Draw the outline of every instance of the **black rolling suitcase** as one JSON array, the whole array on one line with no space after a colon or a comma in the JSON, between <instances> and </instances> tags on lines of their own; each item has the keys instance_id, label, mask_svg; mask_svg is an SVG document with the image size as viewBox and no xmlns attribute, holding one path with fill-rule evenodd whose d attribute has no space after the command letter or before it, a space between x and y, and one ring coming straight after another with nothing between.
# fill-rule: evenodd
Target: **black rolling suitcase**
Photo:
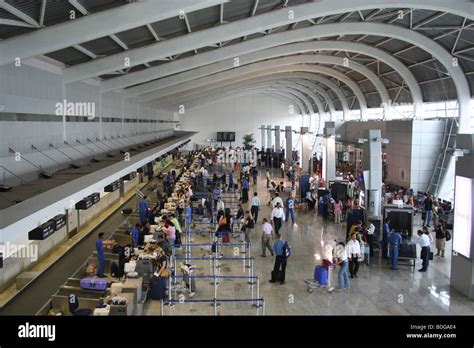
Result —
<instances>
[{"instance_id":1,"label":"black rolling suitcase","mask_svg":"<svg viewBox=\"0 0 474 348\"><path fill-rule=\"evenodd\" d=\"M158 277L154 275L150 280L150 286L149 290L150 292L150 298L153 300L161 300L166 298L166 278L162 277Z\"/></svg>"},{"instance_id":2,"label":"black rolling suitcase","mask_svg":"<svg viewBox=\"0 0 474 348\"><path fill-rule=\"evenodd\" d=\"M282 272L280 269L277 273L277 275L275 271L272 271L271 274L271 281L274 282L281 282L282 280Z\"/></svg>"}]
</instances>

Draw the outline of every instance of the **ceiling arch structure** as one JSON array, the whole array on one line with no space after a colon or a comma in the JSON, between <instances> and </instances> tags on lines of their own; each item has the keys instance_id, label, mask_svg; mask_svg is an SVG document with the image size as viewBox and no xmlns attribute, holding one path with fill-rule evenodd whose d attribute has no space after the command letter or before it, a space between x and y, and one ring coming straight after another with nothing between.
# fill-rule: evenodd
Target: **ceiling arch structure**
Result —
<instances>
[{"instance_id":1,"label":"ceiling arch structure","mask_svg":"<svg viewBox=\"0 0 474 348\"><path fill-rule=\"evenodd\" d=\"M339 71L327 67L305 64L299 64L289 65L285 64L280 67L277 63L274 67L269 68L267 63L267 70L260 70L244 75L240 75L234 80L240 81L268 75L277 74L283 72L307 72L323 74L327 76L331 76L347 85L353 92L356 97L359 104L362 117L367 113L367 103L363 92L355 82L346 75ZM200 96L204 97L206 92L218 89L222 89L223 87L237 81L232 81L228 80L219 84L215 84L204 88L198 88L193 91L186 93L188 94L181 93L175 96L169 96L155 100L158 102L165 103L175 100L185 100L187 96L192 96L193 94L200 93Z\"/></svg>"},{"instance_id":2,"label":"ceiling arch structure","mask_svg":"<svg viewBox=\"0 0 474 348\"><path fill-rule=\"evenodd\" d=\"M271 59L237 68L190 81L164 89L146 94L140 97L140 100L144 102L154 99L168 96L201 87L211 85L246 74L253 73L276 66L299 64L312 64L316 63L325 64L331 64L344 66L344 62L343 58L321 55L298 55L288 57ZM369 69L364 66L354 62L348 62L352 69L360 73L368 78L376 88L379 93L382 103L389 105L389 95L385 86L378 76Z\"/></svg>"},{"instance_id":3,"label":"ceiling arch structure","mask_svg":"<svg viewBox=\"0 0 474 348\"><path fill-rule=\"evenodd\" d=\"M296 83L290 80L286 82L282 80L262 81L256 80L258 81L247 81L244 83L238 84L234 84L231 89L221 89L216 93L219 94L222 92L227 93L233 93L233 91L245 88L253 88L257 87L272 88L282 87L287 91L294 90L290 93L294 94L303 101L307 106L310 115L317 114L326 114L324 106L318 97L309 88ZM202 98L201 96L186 100L185 102L178 104L173 103L167 104L159 104L163 107L175 107L178 105L184 105L184 106L195 103L199 103ZM317 109L315 109L313 105L315 105ZM214 96L214 94L209 96Z\"/></svg>"},{"instance_id":4,"label":"ceiling arch structure","mask_svg":"<svg viewBox=\"0 0 474 348\"><path fill-rule=\"evenodd\" d=\"M415 113L420 109L423 102L421 90L416 79L409 69L399 60L383 51L360 43L333 41L315 41L290 44L271 48L239 56L239 60L240 66L256 62L281 56L318 51L333 50L331 51L342 50L362 54L369 55L389 65L399 73L411 91L413 101L415 108ZM189 81L194 79L224 71L232 68L234 63L233 58L232 61L225 60L209 65L204 66L198 69L189 70L185 72L157 80L127 89L125 93L125 98L133 97ZM352 60L347 60L349 68L352 68ZM192 59L196 57L186 58L187 59ZM355 62L356 66L361 65Z\"/></svg>"},{"instance_id":5,"label":"ceiling arch structure","mask_svg":"<svg viewBox=\"0 0 474 348\"><path fill-rule=\"evenodd\" d=\"M474 41L471 34L474 27L474 2L467 0L446 1L442 0L357 0L323 0L315 2L310 0L180 0L158 2L151 0L136 1L106 0L91 2L31 2L8 0L8 5L0 13L0 65L12 63L16 58L38 57L41 53L64 64L64 83L99 77L102 92L125 88L127 93L152 93L213 74L233 69L234 58L240 58L240 67L265 60L270 54L285 56L318 51L339 60L345 58L372 71L382 83L392 101L414 103L415 115L423 113L418 101L441 101L457 99L459 103L460 132L470 132L470 99L474 92ZM350 77L362 93L366 106L378 107L381 88L374 92L373 81L355 70L331 64L330 69ZM340 100L346 114L349 109L359 107L365 113L361 97L352 95L345 85L341 85L344 96ZM68 20L70 8L77 9L78 17L75 21ZM330 76L327 80L340 86L340 79ZM125 67L124 58L129 58L130 65ZM312 44L318 49L303 48ZM332 87L327 93L334 97ZM312 73L319 77L323 71Z\"/></svg>"},{"instance_id":6,"label":"ceiling arch structure","mask_svg":"<svg viewBox=\"0 0 474 348\"><path fill-rule=\"evenodd\" d=\"M290 102L289 106L292 105L297 108L298 108L300 117L308 114L307 110L302 100L297 97L291 93L287 93L284 88L279 87L259 86L255 86L253 87L243 87L239 89L235 90L231 92L222 92L217 94L191 103L184 107L187 109L191 109L209 104L223 101L232 99L243 96L250 95L257 93L268 93L273 95L277 95L281 97L286 97L285 99Z\"/></svg>"}]
</instances>

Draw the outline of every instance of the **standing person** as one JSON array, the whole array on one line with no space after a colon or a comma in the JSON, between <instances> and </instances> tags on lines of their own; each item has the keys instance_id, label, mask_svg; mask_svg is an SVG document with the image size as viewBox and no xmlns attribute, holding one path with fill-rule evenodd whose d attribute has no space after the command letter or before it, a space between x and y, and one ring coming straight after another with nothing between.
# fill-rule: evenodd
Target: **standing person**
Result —
<instances>
[{"instance_id":1,"label":"standing person","mask_svg":"<svg viewBox=\"0 0 474 348\"><path fill-rule=\"evenodd\" d=\"M141 227L139 223L136 223L131 232L132 242L132 247L134 248L138 247L139 243L140 229Z\"/></svg>"},{"instance_id":2,"label":"standing person","mask_svg":"<svg viewBox=\"0 0 474 348\"><path fill-rule=\"evenodd\" d=\"M243 180L242 183L242 195L241 200L242 198L242 203L247 203L249 199L248 193L249 189L249 183L246 176Z\"/></svg>"},{"instance_id":3,"label":"standing person","mask_svg":"<svg viewBox=\"0 0 474 348\"><path fill-rule=\"evenodd\" d=\"M281 177L284 178L285 176L285 164L286 163L282 162L280 167L281 171Z\"/></svg>"},{"instance_id":4,"label":"standing person","mask_svg":"<svg viewBox=\"0 0 474 348\"><path fill-rule=\"evenodd\" d=\"M147 200L147 196L144 196L139 202L139 212L140 224L143 225L144 225L147 219L148 205Z\"/></svg>"},{"instance_id":5,"label":"standing person","mask_svg":"<svg viewBox=\"0 0 474 348\"><path fill-rule=\"evenodd\" d=\"M296 189L295 188L296 176L295 170L292 170L291 173L290 178L292 186L292 190Z\"/></svg>"},{"instance_id":6,"label":"standing person","mask_svg":"<svg viewBox=\"0 0 474 348\"><path fill-rule=\"evenodd\" d=\"M254 218L254 221L257 222L258 220L258 216L261 203L257 192L254 192L254 196L252 197L251 204L251 208L250 210Z\"/></svg>"},{"instance_id":7,"label":"standing person","mask_svg":"<svg viewBox=\"0 0 474 348\"><path fill-rule=\"evenodd\" d=\"M178 220L174 214L171 214L170 217L169 222L174 226L176 231L175 236L175 246L178 247L181 245L181 240L182 230L181 225Z\"/></svg>"},{"instance_id":8,"label":"standing person","mask_svg":"<svg viewBox=\"0 0 474 348\"><path fill-rule=\"evenodd\" d=\"M167 237L169 244L171 248L171 255L174 256L175 254L175 246L176 234L176 230L175 226L171 224L167 221L164 226L163 231Z\"/></svg>"},{"instance_id":9,"label":"standing person","mask_svg":"<svg viewBox=\"0 0 474 348\"><path fill-rule=\"evenodd\" d=\"M271 243L271 241L273 234L273 229L271 225L266 218L263 219L262 232L262 257L266 257L266 249L268 248L270 251L272 256L274 255Z\"/></svg>"},{"instance_id":10,"label":"standing person","mask_svg":"<svg viewBox=\"0 0 474 348\"><path fill-rule=\"evenodd\" d=\"M382 259L388 259L388 236L391 230L390 225L390 219L387 218L383 226L382 241L381 249L382 255Z\"/></svg>"},{"instance_id":11,"label":"standing person","mask_svg":"<svg viewBox=\"0 0 474 348\"><path fill-rule=\"evenodd\" d=\"M266 173L266 187L269 188L270 188L270 184L271 180L270 172L267 168Z\"/></svg>"},{"instance_id":12,"label":"standing person","mask_svg":"<svg viewBox=\"0 0 474 348\"><path fill-rule=\"evenodd\" d=\"M272 275L272 279L268 282L274 283L279 281L281 285L285 284L285 275L287 263L287 258L285 252L285 241L282 240L282 236L277 234L276 236L276 240L273 246L273 250L276 256L273 270Z\"/></svg>"},{"instance_id":13,"label":"standing person","mask_svg":"<svg viewBox=\"0 0 474 348\"><path fill-rule=\"evenodd\" d=\"M358 259L361 255L361 250L359 241L356 238L356 234L354 233L351 237L351 238L348 242L346 247L347 251L347 255L349 260L349 270L351 278L357 277L357 275L359 268L359 263Z\"/></svg>"},{"instance_id":14,"label":"standing person","mask_svg":"<svg viewBox=\"0 0 474 348\"><path fill-rule=\"evenodd\" d=\"M104 272L105 268L105 260L104 247L104 243L103 239L104 233L102 233L102 232L98 234L98 239L96 242L96 248L98 260L99 266L98 264L97 276L101 278L105 278Z\"/></svg>"},{"instance_id":15,"label":"standing person","mask_svg":"<svg viewBox=\"0 0 474 348\"><path fill-rule=\"evenodd\" d=\"M224 211L225 209L225 204L222 200L222 196L221 198L220 196L216 204L216 211L222 211L220 210Z\"/></svg>"},{"instance_id":16,"label":"standing person","mask_svg":"<svg viewBox=\"0 0 474 348\"><path fill-rule=\"evenodd\" d=\"M189 200L188 202L187 200L186 204L185 215L186 213L185 225L186 231L189 231L190 229L192 218L192 208Z\"/></svg>"},{"instance_id":17,"label":"standing person","mask_svg":"<svg viewBox=\"0 0 474 348\"><path fill-rule=\"evenodd\" d=\"M233 174L232 170L229 174L229 183L227 191L230 192L234 192L234 185Z\"/></svg>"},{"instance_id":18,"label":"standing person","mask_svg":"<svg viewBox=\"0 0 474 348\"><path fill-rule=\"evenodd\" d=\"M350 288L350 283L348 270L349 266L348 255L344 243L340 242L336 247L335 258L335 264L340 266L338 274L338 287L337 291L341 291Z\"/></svg>"},{"instance_id":19,"label":"standing person","mask_svg":"<svg viewBox=\"0 0 474 348\"><path fill-rule=\"evenodd\" d=\"M306 201L308 204L308 208L310 211L314 209L316 202L314 198L313 193L309 189L306 193Z\"/></svg>"},{"instance_id":20,"label":"standing person","mask_svg":"<svg viewBox=\"0 0 474 348\"><path fill-rule=\"evenodd\" d=\"M341 218L342 214L343 206L342 202L338 199L336 199L334 203L334 207L335 223L341 223Z\"/></svg>"},{"instance_id":21,"label":"standing person","mask_svg":"<svg viewBox=\"0 0 474 348\"><path fill-rule=\"evenodd\" d=\"M444 257L445 251L446 236L446 232L444 227L441 221L439 221L435 231L436 231L436 246L437 252L436 256L439 256Z\"/></svg>"},{"instance_id":22,"label":"standing person","mask_svg":"<svg viewBox=\"0 0 474 348\"><path fill-rule=\"evenodd\" d=\"M253 217L250 211L246 211L246 216L242 227L242 231L245 232L245 241L247 244L247 246L250 242L250 234L252 229L254 228L256 219Z\"/></svg>"},{"instance_id":23,"label":"standing person","mask_svg":"<svg viewBox=\"0 0 474 348\"><path fill-rule=\"evenodd\" d=\"M418 230L417 233L419 237L416 241L412 242L412 244L419 244L421 248L421 253L420 257L422 260L422 268L417 271L422 272L426 272L429 264L430 246L430 241L428 235L424 234L422 230Z\"/></svg>"},{"instance_id":24,"label":"standing person","mask_svg":"<svg viewBox=\"0 0 474 348\"><path fill-rule=\"evenodd\" d=\"M433 203L432 196L430 195L428 195L423 204L424 204L425 214L425 218L423 222L423 227L430 227L430 225L429 225L432 218L433 210Z\"/></svg>"},{"instance_id":25,"label":"standing person","mask_svg":"<svg viewBox=\"0 0 474 348\"><path fill-rule=\"evenodd\" d=\"M372 219L369 219L369 225L367 229L366 236L367 242L369 246L369 253L370 257L373 257L373 245L374 239L375 227Z\"/></svg>"},{"instance_id":26,"label":"standing person","mask_svg":"<svg viewBox=\"0 0 474 348\"><path fill-rule=\"evenodd\" d=\"M256 185L257 185L257 182L258 172L257 168L252 168L252 172L253 184Z\"/></svg>"},{"instance_id":27,"label":"standing person","mask_svg":"<svg viewBox=\"0 0 474 348\"><path fill-rule=\"evenodd\" d=\"M282 208L282 206L279 202L275 205L277 206L272 210L271 217L272 220L274 225L276 235L279 235L279 232L281 228L282 222L283 221L285 221L285 214Z\"/></svg>"},{"instance_id":28,"label":"standing person","mask_svg":"<svg viewBox=\"0 0 474 348\"><path fill-rule=\"evenodd\" d=\"M294 206L295 202L291 194L290 194L286 202L286 210L285 221L288 221L290 216L291 216L292 223L295 224L294 213Z\"/></svg>"},{"instance_id":29,"label":"standing person","mask_svg":"<svg viewBox=\"0 0 474 348\"><path fill-rule=\"evenodd\" d=\"M216 209L218 200L222 197L222 192L219 186L217 186L213 189L212 193L212 197L214 202L214 209Z\"/></svg>"},{"instance_id":30,"label":"standing person","mask_svg":"<svg viewBox=\"0 0 474 348\"><path fill-rule=\"evenodd\" d=\"M274 198L271 203L273 209L274 208L275 208L278 203L282 206L283 206L283 201L280 196L279 193L276 193Z\"/></svg>"},{"instance_id":31,"label":"standing person","mask_svg":"<svg viewBox=\"0 0 474 348\"><path fill-rule=\"evenodd\" d=\"M296 165L296 173L297 177L299 177L301 172L301 167L299 162L297 162Z\"/></svg>"},{"instance_id":32,"label":"standing person","mask_svg":"<svg viewBox=\"0 0 474 348\"><path fill-rule=\"evenodd\" d=\"M397 270L399 251L400 244L402 244L402 237L399 231L395 230L396 231L391 232L388 237L388 241L390 244L390 259L391 269L393 270Z\"/></svg>"}]
</instances>

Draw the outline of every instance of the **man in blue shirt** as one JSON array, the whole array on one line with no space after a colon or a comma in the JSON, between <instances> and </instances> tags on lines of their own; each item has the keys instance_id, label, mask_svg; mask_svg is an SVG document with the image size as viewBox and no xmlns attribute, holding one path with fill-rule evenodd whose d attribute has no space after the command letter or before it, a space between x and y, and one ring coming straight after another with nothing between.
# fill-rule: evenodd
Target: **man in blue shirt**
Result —
<instances>
[{"instance_id":1,"label":"man in blue shirt","mask_svg":"<svg viewBox=\"0 0 474 348\"><path fill-rule=\"evenodd\" d=\"M103 234L102 232L98 234L98 238L99 238L96 242L96 248L99 265L98 264L97 276L101 278L105 277L104 273L105 267L105 258L103 240L102 240L104 233Z\"/></svg>"},{"instance_id":2,"label":"man in blue shirt","mask_svg":"<svg viewBox=\"0 0 474 348\"><path fill-rule=\"evenodd\" d=\"M388 241L390 244L390 259L391 269L393 270L397 270L398 261L399 253L399 247L402 242L402 238L399 231L396 230L394 231L388 235Z\"/></svg>"},{"instance_id":3,"label":"man in blue shirt","mask_svg":"<svg viewBox=\"0 0 474 348\"><path fill-rule=\"evenodd\" d=\"M213 189L212 195L214 203L214 209L216 209L217 203L219 199L220 198L222 197L222 193L221 189L217 186Z\"/></svg>"},{"instance_id":4,"label":"man in blue shirt","mask_svg":"<svg viewBox=\"0 0 474 348\"><path fill-rule=\"evenodd\" d=\"M290 194L286 202L286 214L285 221L288 221L290 215L293 224L295 223L294 216L294 200L291 194Z\"/></svg>"},{"instance_id":5,"label":"man in blue shirt","mask_svg":"<svg viewBox=\"0 0 474 348\"><path fill-rule=\"evenodd\" d=\"M390 232L390 219L387 218L383 226L382 243L381 249L382 255L382 259L388 259L388 236Z\"/></svg>"},{"instance_id":6,"label":"man in blue shirt","mask_svg":"<svg viewBox=\"0 0 474 348\"><path fill-rule=\"evenodd\" d=\"M140 224L136 223L134 227L131 232L132 242L132 246L135 247L133 248L138 247L139 242L140 228Z\"/></svg>"},{"instance_id":7,"label":"man in blue shirt","mask_svg":"<svg viewBox=\"0 0 474 348\"><path fill-rule=\"evenodd\" d=\"M147 197L148 196L144 196L139 202L139 212L140 224L143 225L144 225L147 219L148 208Z\"/></svg>"},{"instance_id":8,"label":"man in blue shirt","mask_svg":"<svg viewBox=\"0 0 474 348\"><path fill-rule=\"evenodd\" d=\"M282 286L285 282L285 275L287 260L284 248L285 242L282 238L281 234L276 234L276 241L273 246L273 249L276 256L274 267L272 274L272 279L268 282L274 283L279 281Z\"/></svg>"},{"instance_id":9,"label":"man in blue shirt","mask_svg":"<svg viewBox=\"0 0 474 348\"><path fill-rule=\"evenodd\" d=\"M249 183L246 176L243 180L242 183L242 203L247 203L249 199L248 193L249 189Z\"/></svg>"}]
</instances>

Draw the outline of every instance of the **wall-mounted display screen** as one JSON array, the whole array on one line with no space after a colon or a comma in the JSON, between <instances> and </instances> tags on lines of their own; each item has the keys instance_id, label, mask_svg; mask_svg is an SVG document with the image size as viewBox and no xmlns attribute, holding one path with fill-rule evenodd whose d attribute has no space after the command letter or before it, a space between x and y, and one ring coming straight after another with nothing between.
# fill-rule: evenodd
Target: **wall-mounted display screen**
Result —
<instances>
[{"instance_id":1,"label":"wall-mounted display screen","mask_svg":"<svg viewBox=\"0 0 474 348\"><path fill-rule=\"evenodd\" d=\"M218 142L234 142L235 140L235 132L217 132L217 138L216 138Z\"/></svg>"},{"instance_id":2,"label":"wall-mounted display screen","mask_svg":"<svg viewBox=\"0 0 474 348\"><path fill-rule=\"evenodd\" d=\"M473 179L460 176L456 176L455 189L454 223L453 228L453 251L454 251L468 258L471 258L471 243L472 219Z\"/></svg>"}]
</instances>

